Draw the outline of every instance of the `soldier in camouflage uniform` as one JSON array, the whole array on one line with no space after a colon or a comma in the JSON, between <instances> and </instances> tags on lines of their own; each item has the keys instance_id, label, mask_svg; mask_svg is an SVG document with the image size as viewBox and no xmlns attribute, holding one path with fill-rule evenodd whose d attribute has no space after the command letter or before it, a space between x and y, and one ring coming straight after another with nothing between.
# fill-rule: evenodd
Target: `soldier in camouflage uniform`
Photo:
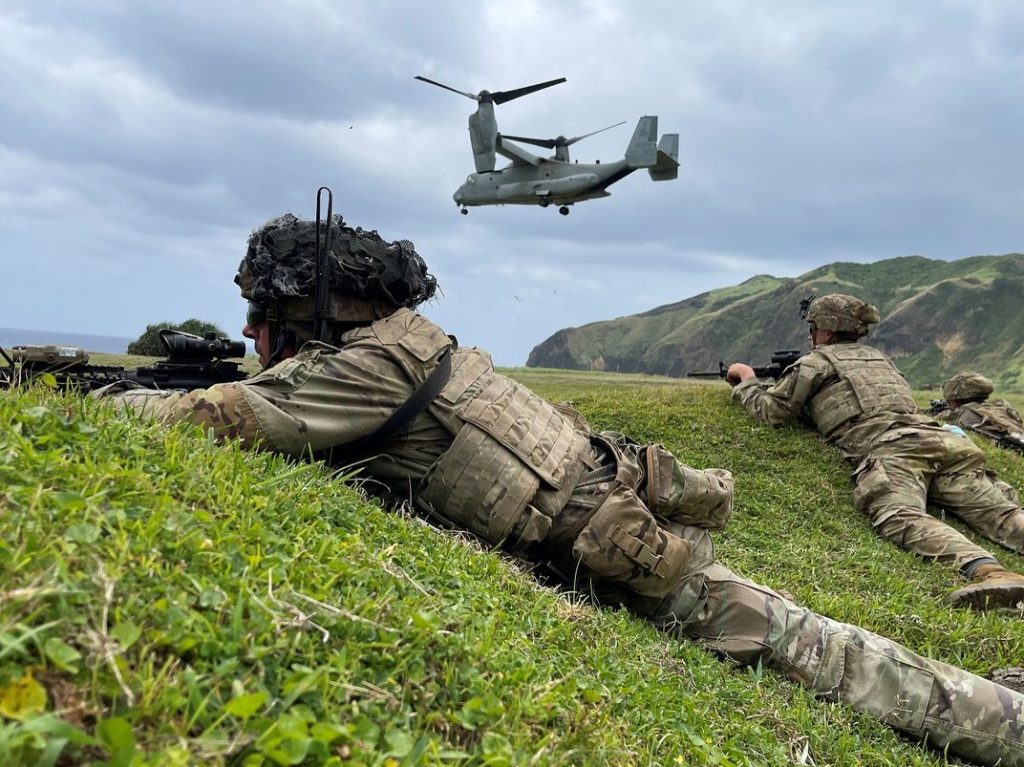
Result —
<instances>
[{"instance_id":1,"label":"soldier in camouflage uniform","mask_svg":"<svg viewBox=\"0 0 1024 767\"><path fill-rule=\"evenodd\" d=\"M853 473L855 505L868 515L876 531L885 538L922 556L952 565L971 583L951 593L949 602L981 609L1015 605L1024 599L1024 576L1009 572L988 552L925 510L929 501L960 517L983 536L1018 553L1024 553L1024 514L1011 487L995 480L981 451L971 440L919 413L908 384L886 355L859 341L880 318L877 309L852 296L834 293L814 300L805 316L811 328L812 351L796 361L772 387L757 380L751 367L740 363L730 366L726 378L735 385L733 395L755 419L774 425L799 419L807 421L857 465Z\"/></svg>"},{"instance_id":2,"label":"soldier in camouflage uniform","mask_svg":"<svg viewBox=\"0 0 1024 767\"><path fill-rule=\"evenodd\" d=\"M716 564L709 531L723 527L731 511L733 484L729 471L684 467L662 445L640 445L615 432L592 433L578 412L552 405L512 379L494 372L489 356L480 349L461 346L413 308L432 295L436 284L410 242L385 243L377 234L337 224L340 234L332 248L330 344L311 341L313 224L285 215L254 232L236 280L251 307L244 333L254 341L265 370L251 379L186 394L133 390L110 392L123 405L170 421L189 421L206 426L216 436L300 458L311 454L335 461L362 458L365 475L412 499L418 508L445 526L470 531L485 542L555 565L571 587L626 606L668 631L697 640L736 663L768 665L824 698L849 704L928 744L983 764L1024 765L1024 696L941 662L932 661L868 631L823 617ZM381 425L441 369L441 391L386 444L366 450Z\"/></svg>"},{"instance_id":3,"label":"soldier in camouflage uniform","mask_svg":"<svg viewBox=\"0 0 1024 767\"><path fill-rule=\"evenodd\" d=\"M930 411L937 419L985 437L1001 447L1024 452L1024 422L1018 412L1004 399L988 399L994 389L992 381L980 374L972 371L964 371L954 375L943 385L944 406Z\"/></svg>"}]
</instances>

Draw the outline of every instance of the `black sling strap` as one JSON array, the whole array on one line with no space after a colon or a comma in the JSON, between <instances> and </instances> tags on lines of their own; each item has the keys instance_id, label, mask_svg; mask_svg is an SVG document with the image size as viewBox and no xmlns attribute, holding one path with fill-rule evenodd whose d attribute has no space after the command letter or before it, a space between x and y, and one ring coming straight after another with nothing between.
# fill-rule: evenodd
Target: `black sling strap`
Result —
<instances>
[{"instance_id":1,"label":"black sling strap","mask_svg":"<svg viewBox=\"0 0 1024 767\"><path fill-rule=\"evenodd\" d=\"M328 462L334 465L346 465L360 459L372 456L382 447L388 443L404 428L423 412L440 392L450 378L452 366L450 346L443 353L434 369L405 402L396 409L376 430L353 441L339 445L317 453L314 457Z\"/></svg>"}]
</instances>

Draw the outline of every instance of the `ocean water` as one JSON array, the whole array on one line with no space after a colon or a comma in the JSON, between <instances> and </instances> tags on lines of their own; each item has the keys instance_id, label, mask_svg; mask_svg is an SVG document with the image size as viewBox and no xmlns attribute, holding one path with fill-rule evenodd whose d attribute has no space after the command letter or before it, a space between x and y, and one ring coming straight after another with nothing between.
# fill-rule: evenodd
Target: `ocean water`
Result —
<instances>
[{"instance_id":1,"label":"ocean water","mask_svg":"<svg viewBox=\"0 0 1024 767\"><path fill-rule=\"evenodd\" d=\"M99 352L115 354L124 354L128 345L134 338L55 331L46 331L0 327L0 346L5 348L15 345L46 345L53 344L60 345L77 346L92 352Z\"/></svg>"}]
</instances>

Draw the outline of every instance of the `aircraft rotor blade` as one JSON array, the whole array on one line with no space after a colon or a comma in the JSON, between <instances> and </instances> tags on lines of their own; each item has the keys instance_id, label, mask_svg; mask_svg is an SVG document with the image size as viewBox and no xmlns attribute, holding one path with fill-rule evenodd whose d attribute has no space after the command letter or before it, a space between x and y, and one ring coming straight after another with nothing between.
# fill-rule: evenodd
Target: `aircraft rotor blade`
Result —
<instances>
[{"instance_id":1,"label":"aircraft rotor blade","mask_svg":"<svg viewBox=\"0 0 1024 767\"><path fill-rule=\"evenodd\" d=\"M568 139L565 139L564 143L565 147L571 145L583 139L618 126L625 124L625 120L620 122L595 131Z\"/></svg>"},{"instance_id":2,"label":"aircraft rotor blade","mask_svg":"<svg viewBox=\"0 0 1024 767\"><path fill-rule=\"evenodd\" d=\"M495 104L501 104L511 100L561 83L566 82L566 77L556 79L507 91L492 92L490 95Z\"/></svg>"},{"instance_id":3,"label":"aircraft rotor blade","mask_svg":"<svg viewBox=\"0 0 1024 767\"><path fill-rule=\"evenodd\" d=\"M520 136L501 134L503 138L517 141L551 149L561 146L566 147L575 143L583 139L618 126L625 124L625 121L620 122L595 131L568 139L563 136L560 136L554 139L542 139Z\"/></svg>"},{"instance_id":4,"label":"aircraft rotor blade","mask_svg":"<svg viewBox=\"0 0 1024 767\"><path fill-rule=\"evenodd\" d=\"M480 101L480 95L461 91L449 86L422 76L415 76L415 79L425 82L450 91L467 97L475 101Z\"/></svg>"},{"instance_id":5,"label":"aircraft rotor blade","mask_svg":"<svg viewBox=\"0 0 1024 767\"><path fill-rule=\"evenodd\" d=\"M500 134L501 138L520 142L547 148L552 149L558 145L556 140L552 139L540 139L502 134Z\"/></svg>"}]
</instances>

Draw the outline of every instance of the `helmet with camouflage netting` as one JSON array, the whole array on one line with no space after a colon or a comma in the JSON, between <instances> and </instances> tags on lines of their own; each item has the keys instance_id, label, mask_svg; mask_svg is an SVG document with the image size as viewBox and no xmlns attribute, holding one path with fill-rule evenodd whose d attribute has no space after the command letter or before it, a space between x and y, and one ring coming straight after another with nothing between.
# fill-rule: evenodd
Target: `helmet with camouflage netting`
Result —
<instances>
[{"instance_id":1,"label":"helmet with camouflage netting","mask_svg":"<svg viewBox=\"0 0 1024 767\"><path fill-rule=\"evenodd\" d=\"M369 322L391 313L400 307L412 308L431 298L436 290L436 279L428 273L425 263L408 240L385 242L376 231L348 227L340 215L334 215L330 258L329 314L335 320L341 322ZM254 231L248 240L248 249L235 278L243 296L252 304L271 310L275 320L304 323L313 321L315 307L316 275L315 250L317 231L316 222L286 214L268 222ZM326 230L322 227L321 246Z\"/></svg>"},{"instance_id":2,"label":"helmet with camouflage netting","mask_svg":"<svg viewBox=\"0 0 1024 767\"><path fill-rule=\"evenodd\" d=\"M946 381L943 387L943 397L948 401L968 402L973 401L983 401L993 392L994 388L992 381L986 377L974 371L964 371L956 374Z\"/></svg>"},{"instance_id":3,"label":"helmet with camouflage netting","mask_svg":"<svg viewBox=\"0 0 1024 767\"><path fill-rule=\"evenodd\" d=\"M846 294L829 294L815 299L810 305L805 315L806 320L816 328L859 337L867 335L869 331L869 325L880 322L880 316L877 307L869 304L854 296Z\"/></svg>"}]
</instances>

